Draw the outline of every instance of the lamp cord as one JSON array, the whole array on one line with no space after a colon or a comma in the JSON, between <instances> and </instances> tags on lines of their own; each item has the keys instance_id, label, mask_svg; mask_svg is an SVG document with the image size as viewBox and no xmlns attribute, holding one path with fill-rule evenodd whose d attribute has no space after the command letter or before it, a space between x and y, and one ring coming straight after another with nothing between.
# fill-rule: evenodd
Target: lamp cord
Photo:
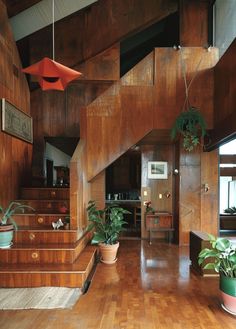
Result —
<instances>
[{"instance_id":1,"label":"lamp cord","mask_svg":"<svg viewBox=\"0 0 236 329\"><path fill-rule=\"evenodd\" d=\"M53 51L53 62L55 59L55 47L54 40L55 36L54 31L54 22L55 18L54 5L54 0L52 0L52 37L53 41L52 39Z\"/></svg>"}]
</instances>

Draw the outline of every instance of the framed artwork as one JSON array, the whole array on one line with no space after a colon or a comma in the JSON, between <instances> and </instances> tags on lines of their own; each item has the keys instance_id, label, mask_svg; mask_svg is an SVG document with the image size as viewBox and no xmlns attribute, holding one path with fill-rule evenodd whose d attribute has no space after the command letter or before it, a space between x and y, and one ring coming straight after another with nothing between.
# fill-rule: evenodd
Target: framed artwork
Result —
<instances>
[{"instance_id":1,"label":"framed artwork","mask_svg":"<svg viewBox=\"0 0 236 329\"><path fill-rule=\"evenodd\" d=\"M33 128L32 117L31 117L25 113L18 109L4 98L2 98L1 101L2 121L2 125L1 127L3 132L5 132L13 136L21 139L27 142L32 143L33 143Z\"/></svg>"},{"instance_id":2,"label":"framed artwork","mask_svg":"<svg viewBox=\"0 0 236 329\"><path fill-rule=\"evenodd\" d=\"M148 178L151 179L167 179L168 177L168 164L167 162L159 161L149 161L148 164Z\"/></svg>"}]
</instances>

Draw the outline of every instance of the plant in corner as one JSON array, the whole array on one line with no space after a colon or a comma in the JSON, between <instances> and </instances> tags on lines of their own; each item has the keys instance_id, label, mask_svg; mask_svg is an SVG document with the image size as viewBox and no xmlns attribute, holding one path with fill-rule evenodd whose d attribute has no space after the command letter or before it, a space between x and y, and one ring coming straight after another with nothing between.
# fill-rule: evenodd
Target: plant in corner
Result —
<instances>
[{"instance_id":1,"label":"plant in corner","mask_svg":"<svg viewBox=\"0 0 236 329\"><path fill-rule=\"evenodd\" d=\"M101 254L101 261L107 264L111 264L117 261L116 255L119 245L118 239L120 234L124 229L124 224L127 224L124 220L124 215L131 213L128 211L120 207L116 204L112 204L107 206L103 209L97 209L95 201L89 201L87 209L88 214L88 218L90 223L87 230L94 230L94 234L91 243L94 244L98 244Z\"/></svg>"},{"instance_id":2,"label":"plant in corner","mask_svg":"<svg viewBox=\"0 0 236 329\"><path fill-rule=\"evenodd\" d=\"M211 248L204 248L199 254L198 263L206 269L213 269L220 274L220 288L223 302L222 307L227 311L236 315L236 246L229 240L225 238L217 238L209 234ZM206 263L205 260L210 261Z\"/></svg>"},{"instance_id":3,"label":"plant in corner","mask_svg":"<svg viewBox=\"0 0 236 329\"><path fill-rule=\"evenodd\" d=\"M21 212L24 212L25 209L29 209L34 211L34 210L31 206L20 204L22 203L12 201L5 209L1 206L0 207L0 248L8 248L12 245L13 233L14 229L17 230L17 225L13 218L12 219L13 214Z\"/></svg>"}]
</instances>

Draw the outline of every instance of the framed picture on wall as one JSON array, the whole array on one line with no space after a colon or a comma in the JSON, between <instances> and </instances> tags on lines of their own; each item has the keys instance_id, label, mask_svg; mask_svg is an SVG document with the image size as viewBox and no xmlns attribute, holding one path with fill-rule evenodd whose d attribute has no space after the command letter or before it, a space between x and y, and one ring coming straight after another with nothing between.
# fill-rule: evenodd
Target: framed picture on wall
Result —
<instances>
[{"instance_id":1,"label":"framed picture on wall","mask_svg":"<svg viewBox=\"0 0 236 329\"><path fill-rule=\"evenodd\" d=\"M167 179L168 177L168 164L167 162L159 161L149 161L148 164L148 178L151 179Z\"/></svg>"},{"instance_id":2,"label":"framed picture on wall","mask_svg":"<svg viewBox=\"0 0 236 329\"><path fill-rule=\"evenodd\" d=\"M1 101L2 121L2 125L1 127L3 132L5 132L13 136L21 139L27 141L25 142L33 143L33 130L32 117L31 117L25 113L18 109L4 98L2 98Z\"/></svg>"}]
</instances>

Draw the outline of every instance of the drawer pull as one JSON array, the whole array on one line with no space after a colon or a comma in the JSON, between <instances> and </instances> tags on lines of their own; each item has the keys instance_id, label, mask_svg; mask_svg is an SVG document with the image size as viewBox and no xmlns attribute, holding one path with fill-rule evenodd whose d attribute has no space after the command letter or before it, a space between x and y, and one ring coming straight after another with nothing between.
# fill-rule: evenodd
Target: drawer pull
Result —
<instances>
[{"instance_id":1,"label":"drawer pull","mask_svg":"<svg viewBox=\"0 0 236 329\"><path fill-rule=\"evenodd\" d=\"M29 234L29 238L32 242L35 238L35 234L34 233L31 233Z\"/></svg>"},{"instance_id":2,"label":"drawer pull","mask_svg":"<svg viewBox=\"0 0 236 329\"><path fill-rule=\"evenodd\" d=\"M55 197L56 196L56 192L55 191L51 191L51 197Z\"/></svg>"},{"instance_id":3,"label":"drawer pull","mask_svg":"<svg viewBox=\"0 0 236 329\"><path fill-rule=\"evenodd\" d=\"M32 259L38 259L39 257L39 253L37 252L33 252L31 255Z\"/></svg>"},{"instance_id":4,"label":"drawer pull","mask_svg":"<svg viewBox=\"0 0 236 329\"><path fill-rule=\"evenodd\" d=\"M42 224L44 222L44 218L42 217L38 217L38 219L37 219L39 224Z\"/></svg>"}]
</instances>

